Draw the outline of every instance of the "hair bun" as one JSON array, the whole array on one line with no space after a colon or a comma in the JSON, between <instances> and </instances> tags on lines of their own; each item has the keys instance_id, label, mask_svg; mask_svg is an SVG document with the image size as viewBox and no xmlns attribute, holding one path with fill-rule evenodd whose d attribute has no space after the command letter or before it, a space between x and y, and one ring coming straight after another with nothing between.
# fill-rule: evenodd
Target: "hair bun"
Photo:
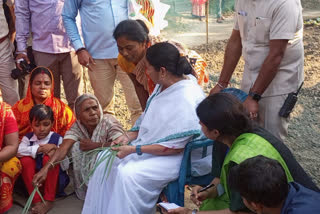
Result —
<instances>
[{"instance_id":1,"label":"hair bun","mask_svg":"<svg viewBox=\"0 0 320 214\"><path fill-rule=\"evenodd\" d=\"M180 56L177 64L177 72L179 75L188 74L192 74L193 69L191 65L185 56Z\"/></svg>"}]
</instances>

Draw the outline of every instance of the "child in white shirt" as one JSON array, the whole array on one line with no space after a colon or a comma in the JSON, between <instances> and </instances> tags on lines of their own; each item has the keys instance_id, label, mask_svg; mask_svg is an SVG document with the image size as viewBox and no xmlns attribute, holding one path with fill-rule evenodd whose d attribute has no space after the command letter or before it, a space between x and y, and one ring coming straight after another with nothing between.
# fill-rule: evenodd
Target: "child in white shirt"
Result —
<instances>
[{"instance_id":1,"label":"child in white shirt","mask_svg":"<svg viewBox=\"0 0 320 214\"><path fill-rule=\"evenodd\" d=\"M39 104L30 109L29 118L33 132L28 133L23 137L18 149L17 155L20 159L22 166L22 178L30 195L34 188L32 181L35 173L41 169L50 159L58 147L62 142L63 138L58 134L52 131L51 132L54 120L54 115L52 110L50 107L43 104ZM51 163L52 167L49 171L43 187L43 196L46 203L42 203L40 196L36 193L33 200L34 207L33 205L32 211L38 213L45 213L52 208L55 199L57 186L59 177L59 164L55 164Z\"/></svg>"}]
</instances>

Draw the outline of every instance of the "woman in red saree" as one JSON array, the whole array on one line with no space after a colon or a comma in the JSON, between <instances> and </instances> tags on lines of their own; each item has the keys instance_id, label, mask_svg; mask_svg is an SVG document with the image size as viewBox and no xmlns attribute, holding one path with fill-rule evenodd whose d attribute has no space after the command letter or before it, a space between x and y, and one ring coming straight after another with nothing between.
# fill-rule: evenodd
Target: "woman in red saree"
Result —
<instances>
[{"instance_id":1,"label":"woman in red saree","mask_svg":"<svg viewBox=\"0 0 320 214\"><path fill-rule=\"evenodd\" d=\"M19 140L27 133L32 131L31 128L29 118L29 113L32 107L36 104L44 104L51 107L54 113L54 124L52 130L53 131L63 136L75 121L74 115L71 109L63 102L59 99L54 97L53 90L54 92L54 80L51 72L48 68L42 67L36 67L32 72L30 76L29 84L27 94L25 98L19 101L14 105L12 109L15 115L18 124L19 130Z\"/></svg>"},{"instance_id":2,"label":"woman in red saree","mask_svg":"<svg viewBox=\"0 0 320 214\"><path fill-rule=\"evenodd\" d=\"M18 176L21 172L21 165L19 160L15 157L17 150L19 142L18 135L18 129L16 121L11 109L11 106L1 101L1 90L0 92L0 213L3 213L7 211L11 208L13 200L12 199L12 195L14 183Z\"/></svg>"}]
</instances>

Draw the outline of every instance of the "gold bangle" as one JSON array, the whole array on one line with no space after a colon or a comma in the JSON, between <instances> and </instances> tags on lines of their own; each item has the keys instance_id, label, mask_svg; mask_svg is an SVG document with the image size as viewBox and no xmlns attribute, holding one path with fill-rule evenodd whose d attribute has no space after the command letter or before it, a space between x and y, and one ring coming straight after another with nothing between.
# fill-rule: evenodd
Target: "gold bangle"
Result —
<instances>
[{"instance_id":1,"label":"gold bangle","mask_svg":"<svg viewBox=\"0 0 320 214\"><path fill-rule=\"evenodd\" d=\"M49 163L52 167L53 169L55 167L54 163L49 161Z\"/></svg>"}]
</instances>

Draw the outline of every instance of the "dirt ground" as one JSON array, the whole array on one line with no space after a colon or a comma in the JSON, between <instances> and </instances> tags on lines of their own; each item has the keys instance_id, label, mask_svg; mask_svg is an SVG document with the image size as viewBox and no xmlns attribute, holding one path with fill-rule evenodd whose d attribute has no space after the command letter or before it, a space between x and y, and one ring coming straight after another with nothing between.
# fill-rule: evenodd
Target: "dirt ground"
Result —
<instances>
[{"instance_id":1,"label":"dirt ground","mask_svg":"<svg viewBox=\"0 0 320 214\"><path fill-rule=\"evenodd\" d=\"M320 187L320 88L320 25L305 26L304 36L305 54L305 82L300 94L298 102L292 115L289 130L289 135L285 143L291 150L299 162L318 185ZM226 43L232 29L232 17L228 17L226 21L222 24L217 24L214 18L210 18L210 38L208 51L205 44L205 27L204 23L186 16L176 20L176 25L165 30L164 34L168 37L178 39L194 49L204 57L208 63L208 69L210 73L210 83L203 88L207 92L216 82L223 63L223 56ZM116 116L126 129L130 129L130 116L125 101L122 89L118 81L115 88L115 106ZM54 209L50 212L51 214L70 213L80 213L82 208L82 201L80 201L73 195L66 199L57 201ZM243 68L243 60L239 64L231 82L233 87L238 87L241 79ZM21 206L14 205L13 209L8 212L11 214L16 214L21 213ZM315 11L309 11L310 17L320 17L320 10ZM188 199L190 193L186 191L186 206L191 207L193 206ZM198 26L200 28L193 33L187 32L191 25L193 29ZM311 4L306 1L306 5L314 6L319 4ZM88 92L92 93L92 89L88 86ZM90 83L86 82L87 86Z\"/></svg>"}]
</instances>

